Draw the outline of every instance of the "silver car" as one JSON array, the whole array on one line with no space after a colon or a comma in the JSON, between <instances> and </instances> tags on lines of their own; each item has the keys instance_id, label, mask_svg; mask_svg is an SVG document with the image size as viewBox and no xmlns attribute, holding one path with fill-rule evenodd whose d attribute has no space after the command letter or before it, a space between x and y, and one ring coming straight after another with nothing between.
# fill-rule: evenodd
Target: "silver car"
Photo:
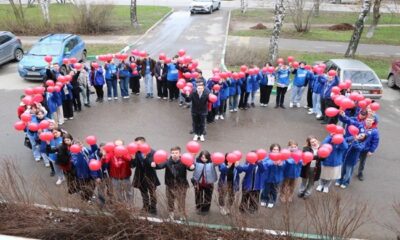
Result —
<instances>
[{"instance_id":1,"label":"silver car","mask_svg":"<svg viewBox=\"0 0 400 240\"><path fill-rule=\"evenodd\" d=\"M10 32L4 31L0 31L0 65L10 61L12 60L19 61L23 58L24 54L21 41L15 35Z\"/></svg>"},{"instance_id":2,"label":"silver car","mask_svg":"<svg viewBox=\"0 0 400 240\"><path fill-rule=\"evenodd\" d=\"M362 92L365 97L376 99L380 99L383 94L383 87L381 82L379 78L375 72L368 66L364 63L360 61L351 59L331 59L325 62L327 71L332 70L336 70L339 77L340 81L344 81L348 79L352 80L352 84L351 91L357 91Z\"/></svg>"}]
</instances>

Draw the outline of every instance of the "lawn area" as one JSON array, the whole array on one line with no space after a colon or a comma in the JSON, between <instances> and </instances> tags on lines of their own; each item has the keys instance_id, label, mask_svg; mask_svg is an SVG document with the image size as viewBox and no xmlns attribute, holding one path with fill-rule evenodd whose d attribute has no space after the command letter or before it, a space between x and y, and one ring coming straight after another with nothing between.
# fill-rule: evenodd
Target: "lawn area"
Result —
<instances>
[{"instance_id":1,"label":"lawn area","mask_svg":"<svg viewBox=\"0 0 400 240\"><path fill-rule=\"evenodd\" d=\"M140 26L139 28L135 29L130 26L130 6L110 5L112 9L110 16L110 20L108 23L111 28L111 32L117 32L121 34L142 34L172 9L168 7L150 6L137 6L138 19ZM67 26L73 23L74 10L74 6L70 4L51 4L49 9L51 26L48 29L67 29L71 31ZM0 7L0 25L0 29L9 30L11 23L16 22L12 9L9 4L1 4ZM24 7L24 11L25 17L28 23L34 26L43 26L44 24L43 18L39 7L36 6L28 8ZM54 26L58 24L58 28Z\"/></svg>"},{"instance_id":2,"label":"lawn area","mask_svg":"<svg viewBox=\"0 0 400 240\"><path fill-rule=\"evenodd\" d=\"M116 53L122 50L122 49L127 46L123 44L112 44L114 45L108 44L86 44L86 47L88 56L93 56L110 53ZM29 51L32 46L27 44L24 44L24 51Z\"/></svg>"},{"instance_id":3,"label":"lawn area","mask_svg":"<svg viewBox=\"0 0 400 240\"><path fill-rule=\"evenodd\" d=\"M286 29L283 30L281 36L283 38L302 39L306 40L329 41L348 42L350 39L353 31L332 31L326 28L311 28L310 32L306 33L298 33L294 30ZM360 42L360 43L373 44L381 44L396 45L400 45L400 27L385 27L377 28L373 37L369 39L365 37L367 31L365 28ZM271 30L254 30L251 29L247 30L243 30L231 31L229 35L240 36L246 36L269 37L271 34Z\"/></svg>"}]
</instances>

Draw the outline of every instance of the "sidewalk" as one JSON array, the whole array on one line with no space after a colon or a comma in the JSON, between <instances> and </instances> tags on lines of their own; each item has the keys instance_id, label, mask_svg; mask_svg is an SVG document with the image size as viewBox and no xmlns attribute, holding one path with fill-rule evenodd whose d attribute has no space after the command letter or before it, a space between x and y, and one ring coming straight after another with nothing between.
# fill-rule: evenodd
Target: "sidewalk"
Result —
<instances>
[{"instance_id":1,"label":"sidewalk","mask_svg":"<svg viewBox=\"0 0 400 240\"><path fill-rule=\"evenodd\" d=\"M333 53L344 54L348 46L348 42L315 41L292 39L285 39L279 38L279 47L280 49L296 51L315 52L326 52ZM369 56L392 57L400 58L400 46L385 45L363 44L358 44L357 55ZM244 47L267 48L269 44L269 38L257 37L250 37L228 36L228 46Z\"/></svg>"}]
</instances>

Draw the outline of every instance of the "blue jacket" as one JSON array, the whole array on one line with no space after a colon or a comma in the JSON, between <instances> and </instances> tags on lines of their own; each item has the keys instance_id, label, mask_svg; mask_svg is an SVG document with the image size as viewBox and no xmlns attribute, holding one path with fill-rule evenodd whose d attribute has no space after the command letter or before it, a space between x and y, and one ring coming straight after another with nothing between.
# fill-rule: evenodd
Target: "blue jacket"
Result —
<instances>
[{"instance_id":1,"label":"blue jacket","mask_svg":"<svg viewBox=\"0 0 400 240\"><path fill-rule=\"evenodd\" d=\"M52 149L56 149L62 144L63 140L64 139L60 136L61 137L55 138L54 139L50 141L50 145ZM57 155L56 153L49 153L49 158L54 162L56 161Z\"/></svg>"},{"instance_id":2,"label":"blue jacket","mask_svg":"<svg viewBox=\"0 0 400 240\"><path fill-rule=\"evenodd\" d=\"M314 75L314 78L312 86L312 92L317 94L321 94L322 93L322 89L326 81L326 79L324 75L316 75L318 74Z\"/></svg>"},{"instance_id":3,"label":"blue jacket","mask_svg":"<svg viewBox=\"0 0 400 240\"><path fill-rule=\"evenodd\" d=\"M59 105L58 106L58 101L57 97L58 93L54 92L52 93L46 92L45 94L48 110L48 116L50 116L55 112L56 112Z\"/></svg>"},{"instance_id":4,"label":"blue jacket","mask_svg":"<svg viewBox=\"0 0 400 240\"><path fill-rule=\"evenodd\" d=\"M275 80L272 82L275 82L276 76L274 73L270 74L271 73L265 73L267 74L262 74L262 77L260 79L260 85L265 86L269 85L268 84L268 78L272 78ZM274 85L273 83L272 86Z\"/></svg>"},{"instance_id":5,"label":"blue jacket","mask_svg":"<svg viewBox=\"0 0 400 240\"><path fill-rule=\"evenodd\" d=\"M83 147L81 152L79 153L71 153L71 160L72 164L75 168L76 178L81 179L88 179L93 178L96 176L96 172L90 171L88 164L89 162L89 158L91 154L91 150L85 147Z\"/></svg>"},{"instance_id":6,"label":"blue jacket","mask_svg":"<svg viewBox=\"0 0 400 240\"><path fill-rule=\"evenodd\" d=\"M302 87L306 86L308 82L308 78L307 77L308 71L303 68L299 68L294 71L295 73L294 82L293 80L293 85L298 87Z\"/></svg>"},{"instance_id":7,"label":"blue jacket","mask_svg":"<svg viewBox=\"0 0 400 240\"><path fill-rule=\"evenodd\" d=\"M97 178L103 179L104 178L108 176L108 171L109 163L102 163L102 166L100 170L96 171L91 171L91 176L96 179ZM91 145L90 153L90 157L89 155L90 160L94 160L101 161L102 155L101 157L100 149L97 144L93 144L95 145Z\"/></svg>"},{"instance_id":8,"label":"blue jacket","mask_svg":"<svg viewBox=\"0 0 400 240\"><path fill-rule=\"evenodd\" d=\"M254 92L258 90L259 88L259 78L260 78L259 74L255 75L249 75L247 78L246 92Z\"/></svg>"},{"instance_id":9,"label":"blue jacket","mask_svg":"<svg viewBox=\"0 0 400 240\"><path fill-rule=\"evenodd\" d=\"M169 63L167 66L167 81L177 81L178 79L178 70L176 66L177 65L173 63Z\"/></svg>"},{"instance_id":10,"label":"blue jacket","mask_svg":"<svg viewBox=\"0 0 400 240\"><path fill-rule=\"evenodd\" d=\"M240 88L241 82L240 80L228 79L227 84L228 82L229 90L229 96L233 96L242 94L241 93L241 89Z\"/></svg>"},{"instance_id":11,"label":"blue jacket","mask_svg":"<svg viewBox=\"0 0 400 240\"><path fill-rule=\"evenodd\" d=\"M296 163L293 158L289 158L284 166L284 178L287 179L295 179L300 177L301 170L302 166L302 161L299 161L296 165Z\"/></svg>"},{"instance_id":12,"label":"blue jacket","mask_svg":"<svg viewBox=\"0 0 400 240\"><path fill-rule=\"evenodd\" d=\"M96 70L95 71L95 75L93 81L92 78L92 74L93 74L91 70L89 74L89 79L91 80L91 84L94 86L103 86L105 82L103 74L103 69L104 68L100 67Z\"/></svg>"},{"instance_id":13,"label":"blue jacket","mask_svg":"<svg viewBox=\"0 0 400 240\"><path fill-rule=\"evenodd\" d=\"M220 177L219 175L218 186L220 187L226 184L227 184L227 173L229 168L228 167L225 163L219 165ZM234 168L233 171L233 188L235 192L239 191L240 179L239 173L235 166Z\"/></svg>"},{"instance_id":14,"label":"blue jacket","mask_svg":"<svg viewBox=\"0 0 400 240\"><path fill-rule=\"evenodd\" d=\"M276 71L277 79L277 83L287 86L289 85L290 81L290 70L289 68L285 70L281 69L279 69Z\"/></svg>"},{"instance_id":15,"label":"blue jacket","mask_svg":"<svg viewBox=\"0 0 400 240\"><path fill-rule=\"evenodd\" d=\"M216 167L213 163L209 162L210 163L205 163L198 161L195 164L195 170L194 168L193 178L195 182L200 183L203 173L204 171L205 176L205 180L207 184L212 184L216 182L217 180L217 174L215 168Z\"/></svg>"},{"instance_id":16,"label":"blue jacket","mask_svg":"<svg viewBox=\"0 0 400 240\"><path fill-rule=\"evenodd\" d=\"M246 172L242 182L242 190L245 191L260 191L263 187L263 174L265 169L262 163L258 162L257 164L252 164L246 163L243 165L236 166L238 173Z\"/></svg>"},{"instance_id":17,"label":"blue jacket","mask_svg":"<svg viewBox=\"0 0 400 240\"><path fill-rule=\"evenodd\" d=\"M129 78L131 74L130 71L130 67L125 63L120 63L117 68L119 78L122 79Z\"/></svg>"},{"instance_id":18,"label":"blue jacket","mask_svg":"<svg viewBox=\"0 0 400 240\"><path fill-rule=\"evenodd\" d=\"M377 128L372 128L370 129L366 129L367 138L365 141L365 146L363 150L364 151L370 152L373 153L375 152L379 145L379 132Z\"/></svg>"},{"instance_id":19,"label":"blue jacket","mask_svg":"<svg viewBox=\"0 0 400 240\"><path fill-rule=\"evenodd\" d=\"M284 179L284 169L286 164L285 160L283 163L282 161L282 165L274 164L274 162L268 158L267 158L263 160L262 163L264 166L263 182L272 183L281 183Z\"/></svg>"},{"instance_id":20,"label":"blue jacket","mask_svg":"<svg viewBox=\"0 0 400 240\"><path fill-rule=\"evenodd\" d=\"M220 92L221 97L220 97L222 101L227 99L228 97L229 99L229 87L227 82L223 82L221 87Z\"/></svg>"},{"instance_id":21,"label":"blue jacket","mask_svg":"<svg viewBox=\"0 0 400 240\"><path fill-rule=\"evenodd\" d=\"M351 117L339 115L339 121L343 122L345 125L345 133L344 137L350 137L351 135L349 131L348 132L348 127L351 125L353 125L359 129L361 133L362 132L365 132L365 128L363 123L358 120L357 117Z\"/></svg>"},{"instance_id":22,"label":"blue jacket","mask_svg":"<svg viewBox=\"0 0 400 240\"><path fill-rule=\"evenodd\" d=\"M60 92L62 101L67 100L71 100L73 99L72 90L73 88L71 84L69 82L67 85L66 83ZM67 94L66 92L67 90Z\"/></svg>"},{"instance_id":23,"label":"blue jacket","mask_svg":"<svg viewBox=\"0 0 400 240\"><path fill-rule=\"evenodd\" d=\"M106 79L110 79L110 80L114 78L112 77L116 78L117 70L117 66L113 63L109 63L111 64L105 64L104 69L105 67L105 77Z\"/></svg>"},{"instance_id":24,"label":"blue jacket","mask_svg":"<svg viewBox=\"0 0 400 240\"><path fill-rule=\"evenodd\" d=\"M35 139L39 139L38 137L38 133L36 132L31 131L28 129L28 125L25 130L26 134L30 137ZM34 123L39 124L39 120L37 119L36 115L32 114L31 115L31 122Z\"/></svg>"},{"instance_id":25,"label":"blue jacket","mask_svg":"<svg viewBox=\"0 0 400 240\"><path fill-rule=\"evenodd\" d=\"M349 147L344 156L344 163L342 164L347 165L354 166L356 165L360 155L361 151L364 149L365 145L365 141L363 142L361 142L354 140L354 137L350 137L346 138L347 143L348 141Z\"/></svg>"},{"instance_id":26,"label":"blue jacket","mask_svg":"<svg viewBox=\"0 0 400 240\"><path fill-rule=\"evenodd\" d=\"M323 86L321 93L321 98L324 99L330 99L331 97L331 92L333 87L338 85L339 84L339 80L337 76L336 76L334 80L330 81L326 81Z\"/></svg>"},{"instance_id":27,"label":"blue jacket","mask_svg":"<svg viewBox=\"0 0 400 240\"><path fill-rule=\"evenodd\" d=\"M344 154L348 148L348 145L345 139L341 144L338 145L331 143L332 138L333 137L329 136L325 138L325 139L322 143L322 144L329 143L331 144L333 149L331 153L322 163L323 166L335 167L343 164L343 160Z\"/></svg>"}]
</instances>

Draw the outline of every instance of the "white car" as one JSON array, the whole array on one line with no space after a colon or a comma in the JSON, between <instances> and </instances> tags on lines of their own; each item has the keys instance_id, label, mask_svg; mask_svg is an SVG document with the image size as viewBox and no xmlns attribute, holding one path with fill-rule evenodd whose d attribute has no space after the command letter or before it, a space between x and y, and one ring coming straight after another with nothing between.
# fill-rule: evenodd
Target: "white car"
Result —
<instances>
[{"instance_id":1,"label":"white car","mask_svg":"<svg viewBox=\"0 0 400 240\"><path fill-rule=\"evenodd\" d=\"M219 10L221 5L221 1L219 0L193 0L190 6L190 10L191 14L198 13L211 13L216 10Z\"/></svg>"}]
</instances>

